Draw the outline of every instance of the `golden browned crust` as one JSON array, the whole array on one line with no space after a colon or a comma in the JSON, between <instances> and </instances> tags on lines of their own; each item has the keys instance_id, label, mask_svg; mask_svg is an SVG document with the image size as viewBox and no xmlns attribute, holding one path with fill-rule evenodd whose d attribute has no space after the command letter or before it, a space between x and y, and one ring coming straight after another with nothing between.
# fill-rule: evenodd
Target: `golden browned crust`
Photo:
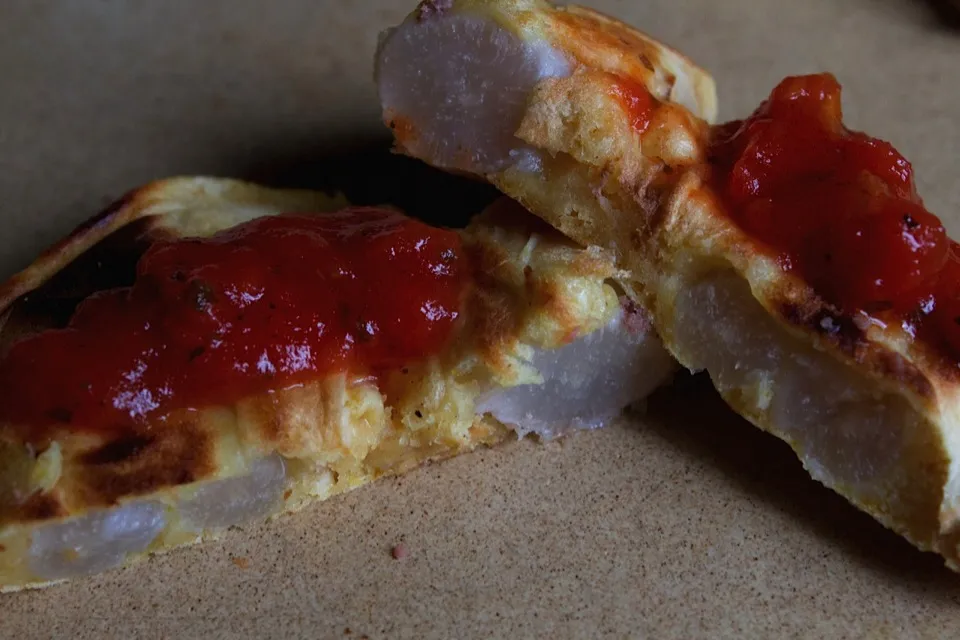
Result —
<instances>
[{"instance_id":1,"label":"golden browned crust","mask_svg":"<svg viewBox=\"0 0 960 640\"><path fill-rule=\"evenodd\" d=\"M592 69L600 69L639 81L659 99L682 104L707 121L714 121L717 114L716 94L712 78L691 60L675 50L655 41L648 35L618 20L588 8L572 5L558 8L553 13L554 42L561 43L585 66ZM678 82L690 84L678 86Z\"/></svg>"},{"instance_id":2,"label":"golden browned crust","mask_svg":"<svg viewBox=\"0 0 960 640\"><path fill-rule=\"evenodd\" d=\"M179 416L176 421L148 434L121 433L114 439L98 444L97 448L82 454L76 464L70 466L71 475L60 480L65 488L72 481L71 509L113 506L126 498L145 495L170 487L188 484L210 477L216 472L215 450L217 434L204 429L190 416Z\"/></svg>"},{"instance_id":3,"label":"golden browned crust","mask_svg":"<svg viewBox=\"0 0 960 640\"><path fill-rule=\"evenodd\" d=\"M476 13L493 18L505 28L518 34L526 41L542 39L582 67L608 72L629 79L646 87L658 99L682 104L702 118L712 122L718 113L713 78L686 57L631 26L594 10L577 6L557 6L545 0L453 0L442 4L441 9L428 11L428 17L440 13ZM419 8L413 16L421 16Z\"/></svg>"},{"instance_id":4,"label":"golden browned crust","mask_svg":"<svg viewBox=\"0 0 960 640\"><path fill-rule=\"evenodd\" d=\"M484 213L473 234L467 237L466 247L474 267L474 289L468 300L468 320L472 325L465 331L475 337L478 351L491 367L504 376L510 369L514 343L522 332L526 319L514 311L525 305L544 310L551 321L536 324L538 335L528 337L539 342L559 345L570 341L573 329L582 325L584 315L592 312L580 306L571 305L578 279L609 280L619 275L611 256L604 252L584 250L548 225L528 214L515 202L503 199ZM529 238L537 239L536 254L528 253L529 259L517 258L525 254L524 241ZM563 272L564 278L555 277Z\"/></svg>"}]
</instances>

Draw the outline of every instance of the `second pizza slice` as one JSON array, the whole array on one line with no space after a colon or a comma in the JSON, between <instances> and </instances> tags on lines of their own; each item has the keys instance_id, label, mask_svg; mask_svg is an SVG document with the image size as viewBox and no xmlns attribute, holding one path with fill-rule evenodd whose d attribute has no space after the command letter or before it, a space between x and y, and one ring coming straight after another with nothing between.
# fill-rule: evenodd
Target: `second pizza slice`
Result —
<instances>
[{"instance_id":1,"label":"second pizza slice","mask_svg":"<svg viewBox=\"0 0 960 640\"><path fill-rule=\"evenodd\" d=\"M937 551L955 568L960 564L960 251L916 193L911 165L888 143L844 127L839 84L828 74L784 79L750 117L716 126L714 88L707 74L669 48L620 23L586 9L554 6L541 0L457 0L423 3L400 25L383 34L375 68L385 123L393 130L398 150L443 168L480 175L581 245L611 252L626 275L619 283L650 315L668 350L689 370L705 370L730 406L757 426L787 441L813 476L922 549Z\"/></svg>"}]
</instances>

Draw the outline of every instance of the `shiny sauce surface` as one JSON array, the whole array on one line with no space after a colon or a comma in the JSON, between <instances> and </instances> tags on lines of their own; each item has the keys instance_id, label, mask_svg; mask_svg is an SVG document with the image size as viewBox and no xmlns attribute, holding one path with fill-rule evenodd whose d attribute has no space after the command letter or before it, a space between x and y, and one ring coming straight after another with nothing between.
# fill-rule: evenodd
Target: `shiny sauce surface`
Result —
<instances>
[{"instance_id":1,"label":"shiny sauce surface","mask_svg":"<svg viewBox=\"0 0 960 640\"><path fill-rule=\"evenodd\" d=\"M729 214L743 230L772 248L782 269L799 274L824 299L845 313L861 313L899 322L911 334L921 331L928 337L948 344L960 355L960 247L948 238L940 219L926 209L915 188L913 170L909 162L887 142L848 129L843 125L840 85L831 74L785 78L749 118L715 127L710 153L711 179Z\"/></svg>"},{"instance_id":2,"label":"shiny sauce surface","mask_svg":"<svg viewBox=\"0 0 960 640\"><path fill-rule=\"evenodd\" d=\"M434 228L387 209L354 208L331 214L287 214L257 219L205 239L181 239L154 243L140 259L134 286L100 292L80 303L66 328L44 331L15 343L0 362L0 420L22 429L25 439L41 438L50 426L64 423L77 430L126 429L176 409L224 404L340 371L372 375L434 354L448 343L460 311L461 294L467 269L458 234Z\"/></svg>"}]
</instances>

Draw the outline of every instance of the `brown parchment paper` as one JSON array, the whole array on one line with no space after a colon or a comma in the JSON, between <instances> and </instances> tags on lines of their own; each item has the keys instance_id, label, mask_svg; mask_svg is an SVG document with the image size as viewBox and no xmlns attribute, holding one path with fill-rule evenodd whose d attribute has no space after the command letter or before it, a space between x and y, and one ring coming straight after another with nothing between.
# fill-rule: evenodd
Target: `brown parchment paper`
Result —
<instances>
[{"instance_id":1,"label":"brown parchment paper","mask_svg":"<svg viewBox=\"0 0 960 640\"><path fill-rule=\"evenodd\" d=\"M0 596L0 638L224 638L699 637L956 637L960 632L960 577L945 570L936 557L921 554L807 478L787 447L733 417L702 379L685 379L651 399L647 413L615 427L546 445L523 442L441 463L309 508L301 514L228 534L224 540L151 559L139 566L44 591ZM459 187L385 153L370 70L377 31L410 11L412 0L4 0L0 5L0 269L4 276L24 265L37 251L132 185L174 174L214 173L306 186L342 182L354 198L370 201L394 199L428 216L462 212L484 189ZM947 28L931 5L919 0L600 0L589 2L677 46L716 74L724 118L745 115L786 74L832 69L843 82L848 123L894 142L914 163L922 195L955 236L960 233L960 32ZM402 541L409 555L396 561L390 549Z\"/></svg>"}]
</instances>

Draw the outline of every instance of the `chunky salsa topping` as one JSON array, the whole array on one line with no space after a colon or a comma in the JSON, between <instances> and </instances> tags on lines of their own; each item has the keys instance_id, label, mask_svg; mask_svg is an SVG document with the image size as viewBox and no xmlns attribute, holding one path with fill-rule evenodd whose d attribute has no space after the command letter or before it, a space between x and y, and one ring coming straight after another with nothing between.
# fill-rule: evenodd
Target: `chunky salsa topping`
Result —
<instances>
[{"instance_id":1,"label":"chunky salsa topping","mask_svg":"<svg viewBox=\"0 0 960 640\"><path fill-rule=\"evenodd\" d=\"M353 208L333 214L287 214L256 219L205 239L183 239L154 243L140 259L134 286L97 293L80 304L66 328L41 332L14 344L0 363L0 420L24 427L27 437L38 436L51 424L68 423L79 429L123 428L173 410L229 402L340 371L375 374L436 352L447 343L459 313L461 291L467 268L457 233L434 228L387 209Z\"/></svg>"},{"instance_id":2,"label":"chunky salsa topping","mask_svg":"<svg viewBox=\"0 0 960 640\"><path fill-rule=\"evenodd\" d=\"M712 179L734 221L744 230L776 250L782 269L796 272L826 300L844 311L899 315L911 331L919 324L938 327L938 334L960 349L960 250L947 236L941 221L925 208L915 188L912 166L891 144L845 128L842 120L841 87L831 74L785 78L749 118L716 127L711 148ZM936 315L931 324L925 316Z\"/></svg>"}]
</instances>

